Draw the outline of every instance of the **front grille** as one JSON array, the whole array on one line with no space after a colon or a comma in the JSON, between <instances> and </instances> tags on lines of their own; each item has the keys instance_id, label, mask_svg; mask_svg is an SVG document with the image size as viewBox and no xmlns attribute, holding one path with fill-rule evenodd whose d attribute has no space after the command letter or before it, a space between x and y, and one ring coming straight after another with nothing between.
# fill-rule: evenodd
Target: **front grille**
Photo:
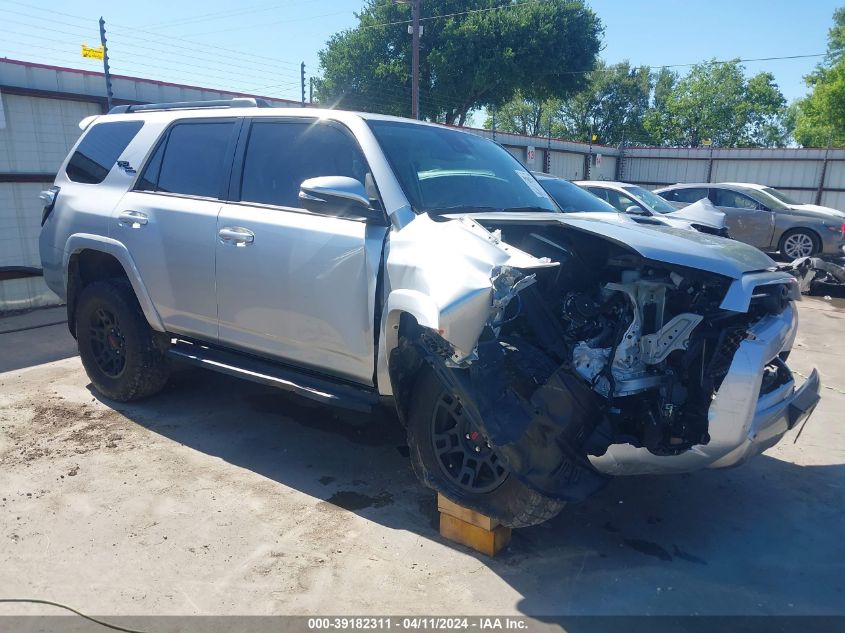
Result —
<instances>
[{"instance_id":1,"label":"front grille","mask_svg":"<svg viewBox=\"0 0 845 633\"><path fill-rule=\"evenodd\" d=\"M712 382L713 388L717 390L720 386L728 371L735 355L740 345L747 335L747 327L744 325L732 325L724 329L720 334L714 351L707 368L706 373Z\"/></svg>"}]
</instances>

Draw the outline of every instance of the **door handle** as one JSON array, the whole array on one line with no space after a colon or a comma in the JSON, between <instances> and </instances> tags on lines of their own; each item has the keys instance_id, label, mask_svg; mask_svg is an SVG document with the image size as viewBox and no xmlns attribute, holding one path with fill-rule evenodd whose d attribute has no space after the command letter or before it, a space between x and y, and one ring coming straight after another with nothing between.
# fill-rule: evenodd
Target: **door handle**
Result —
<instances>
[{"instance_id":1,"label":"door handle","mask_svg":"<svg viewBox=\"0 0 845 633\"><path fill-rule=\"evenodd\" d=\"M118 213L118 219L119 223L128 225L132 228L139 228L144 225L148 224L148 217L146 213L136 211L128 210Z\"/></svg>"},{"instance_id":2,"label":"door handle","mask_svg":"<svg viewBox=\"0 0 845 633\"><path fill-rule=\"evenodd\" d=\"M246 228L238 227L224 227L218 231L218 236L222 242L231 242L238 246L244 246L254 242L254 233Z\"/></svg>"}]
</instances>

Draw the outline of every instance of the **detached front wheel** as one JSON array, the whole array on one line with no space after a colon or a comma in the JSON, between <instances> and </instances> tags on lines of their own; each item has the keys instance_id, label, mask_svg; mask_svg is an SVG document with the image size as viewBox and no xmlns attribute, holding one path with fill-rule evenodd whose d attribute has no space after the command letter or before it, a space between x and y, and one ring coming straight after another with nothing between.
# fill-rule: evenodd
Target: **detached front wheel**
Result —
<instances>
[{"instance_id":1,"label":"detached front wheel","mask_svg":"<svg viewBox=\"0 0 845 633\"><path fill-rule=\"evenodd\" d=\"M458 504L496 519L503 525L516 528L539 524L556 516L564 506L564 502L544 495L532 489L510 474L486 439L464 414L460 403L439 381L431 369L423 368L412 391L408 419L408 439L412 465L417 476L426 485Z\"/></svg>"}]
</instances>

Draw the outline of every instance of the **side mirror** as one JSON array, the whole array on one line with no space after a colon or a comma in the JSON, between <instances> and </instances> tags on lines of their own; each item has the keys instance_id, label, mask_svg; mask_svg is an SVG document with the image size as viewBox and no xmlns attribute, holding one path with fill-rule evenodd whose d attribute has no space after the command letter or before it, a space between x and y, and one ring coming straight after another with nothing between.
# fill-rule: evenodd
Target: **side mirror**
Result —
<instances>
[{"instance_id":1,"label":"side mirror","mask_svg":"<svg viewBox=\"0 0 845 633\"><path fill-rule=\"evenodd\" d=\"M342 176L322 176L305 180L300 184L299 198L300 202L305 209L317 213L341 216L374 217L364 184L353 178Z\"/></svg>"},{"instance_id":2,"label":"side mirror","mask_svg":"<svg viewBox=\"0 0 845 633\"><path fill-rule=\"evenodd\" d=\"M625 209L625 213L635 215L641 215L646 216L651 215L646 210L637 205L631 205Z\"/></svg>"}]
</instances>

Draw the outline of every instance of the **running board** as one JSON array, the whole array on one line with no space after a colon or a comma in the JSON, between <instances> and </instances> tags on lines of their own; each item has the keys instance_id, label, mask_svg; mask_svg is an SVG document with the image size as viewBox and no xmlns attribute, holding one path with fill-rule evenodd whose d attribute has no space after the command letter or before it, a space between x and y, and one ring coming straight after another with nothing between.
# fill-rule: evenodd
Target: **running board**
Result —
<instances>
[{"instance_id":1,"label":"running board","mask_svg":"<svg viewBox=\"0 0 845 633\"><path fill-rule=\"evenodd\" d=\"M214 348L178 339L168 350L168 354L177 360L225 374L293 392L299 395L331 405L364 412L370 412L373 406L379 402L379 396L374 390L361 387L300 371L292 367L271 362L238 352Z\"/></svg>"}]
</instances>

